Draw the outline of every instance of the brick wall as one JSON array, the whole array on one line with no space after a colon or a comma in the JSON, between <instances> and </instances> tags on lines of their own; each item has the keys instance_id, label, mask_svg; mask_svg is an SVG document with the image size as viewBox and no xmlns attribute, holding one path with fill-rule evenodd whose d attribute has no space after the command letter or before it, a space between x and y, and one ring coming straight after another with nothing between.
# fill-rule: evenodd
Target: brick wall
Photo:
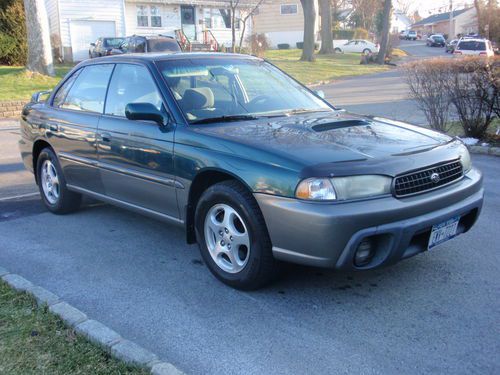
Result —
<instances>
[{"instance_id":1,"label":"brick wall","mask_svg":"<svg viewBox=\"0 0 500 375\"><path fill-rule=\"evenodd\" d=\"M19 117L22 109L23 107L27 102L28 101L20 100L15 100L13 101L0 101L0 119L3 118L8 118Z\"/></svg>"}]
</instances>

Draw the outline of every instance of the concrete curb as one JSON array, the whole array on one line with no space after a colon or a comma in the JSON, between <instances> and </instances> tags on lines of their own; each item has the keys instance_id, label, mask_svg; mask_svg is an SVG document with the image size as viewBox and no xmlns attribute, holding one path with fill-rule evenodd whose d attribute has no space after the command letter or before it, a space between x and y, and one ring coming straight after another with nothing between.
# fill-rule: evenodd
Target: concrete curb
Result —
<instances>
[{"instance_id":1,"label":"concrete curb","mask_svg":"<svg viewBox=\"0 0 500 375\"><path fill-rule=\"evenodd\" d=\"M469 151L472 153L477 154L481 154L495 156L500 156L500 147L488 146L479 146L475 145L477 146L468 146Z\"/></svg>"},{"instance_id":2,"label":"concrete curb","mask_svg":"<svg viewBox=\"0 0 500 375\"><path fill-rule=\"evenodd\" d=\"M86 314L67 303L51 292L39 286L35 285L26 279L19 275L10 273L4 268L0 266L0 278L15 290L28 293L35 298L39 307L48 306L49 310L60 318L70 327L74 328L75 332L83 336L93 343L98 345L114 357L127 363L136 366L149 369L152 375L185 375L171 363L161 361L156 355L133 342L123 338L118 333L101 323L95 320L89 319Z\"/></svg>"}]
</instances>

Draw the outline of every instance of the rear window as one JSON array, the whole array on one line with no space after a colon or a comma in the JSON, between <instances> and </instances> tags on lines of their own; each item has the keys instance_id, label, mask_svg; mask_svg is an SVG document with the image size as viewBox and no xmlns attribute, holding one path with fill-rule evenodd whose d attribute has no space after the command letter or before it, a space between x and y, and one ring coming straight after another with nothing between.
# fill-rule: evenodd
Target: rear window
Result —
<instances>
[{"instance_id":1,"label":"rear window","mask_svg":"<svg viewBox=\"0 0 500 375\"><path fill-rule=\"evenodd\" d=\"M434 36L433 39L437 41L442 41L445 39L441 36Z\"/></svg>"},{"instance_id":2,"label":"rear window","mask_svg":"<svg viewBox=\"0 0 500 375\"><path fill-rule=\"evenodd\" d=\"M475 51L482 50L486 50L486 45L484 41L462 41L458 44L457 49L464 50L470 50Z\"/></svg>"},{"instance_id":3,"label":"rear window","mask_svg":"<svg viewBox=\"0 0 500 375\"><path fill-rule=\"evenodd\" d=\"M103 42L104 47L117 48L119 48L122 43L123 43L124 39L122 38L105 38Z\"/></svg>"},{"instance_id":4,"label":"rear window","mask_svg":"<svg viewBox=\"0 0 500 375\"><path fill-rule=\"evenodd\" d=\"M181 51L181 50L176 40L169 38L160 38L156 39L151 39L147 40L148 47L148 51L151 52L162 52L177 51Z\"/></svg>"}]
</instances>

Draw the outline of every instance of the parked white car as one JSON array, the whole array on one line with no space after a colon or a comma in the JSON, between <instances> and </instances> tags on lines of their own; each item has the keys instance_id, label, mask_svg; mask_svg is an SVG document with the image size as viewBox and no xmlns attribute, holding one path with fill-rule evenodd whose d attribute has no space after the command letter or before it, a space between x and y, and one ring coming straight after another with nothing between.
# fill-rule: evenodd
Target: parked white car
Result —
<instances>
[{"instance_id":1,"label":"parked white car","mask_svg":"<svg viewBox=\"0 0 500 375\"><path fill-rule=\"evenodd\" d=\"M477 38L461 38L457 44L453 52L453 54L457 56L464 55L470 55L490 57L494 56L494 53L492 45L490 41L486 39Z\"/></svg>"},{"instance_id":2,"label":"parked white car","mask_svg":"<svg viewBox=\"0 0 500 375\"><path fill-rule=\"evenodd\" d=\"M336 52L347 53L361 53L365 54L372 53L378 53L379 49L379 46L369 41L365 40L361 40L354 40L348 41L345 45L337 46L335 49Z\"/></svg>"}]
</instances>

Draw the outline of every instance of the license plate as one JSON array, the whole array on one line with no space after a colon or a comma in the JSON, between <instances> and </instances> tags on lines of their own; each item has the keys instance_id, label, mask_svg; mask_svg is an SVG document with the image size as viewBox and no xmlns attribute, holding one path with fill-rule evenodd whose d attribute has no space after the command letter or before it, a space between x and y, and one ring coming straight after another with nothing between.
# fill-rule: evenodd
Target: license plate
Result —
<instances>
[{"instance_id":1,"label":"license plate","mask_svg":"<svg viewBox=\"0 0 500 375\"><path fill-rule=\"evenodd\" d=\"M433 226L431 232L428 245L428 249L430 250L436 246L453 238L457 235L457 230L460 218L459 216L458 216L441 223Z\"/></svg>"}]
</instances>

